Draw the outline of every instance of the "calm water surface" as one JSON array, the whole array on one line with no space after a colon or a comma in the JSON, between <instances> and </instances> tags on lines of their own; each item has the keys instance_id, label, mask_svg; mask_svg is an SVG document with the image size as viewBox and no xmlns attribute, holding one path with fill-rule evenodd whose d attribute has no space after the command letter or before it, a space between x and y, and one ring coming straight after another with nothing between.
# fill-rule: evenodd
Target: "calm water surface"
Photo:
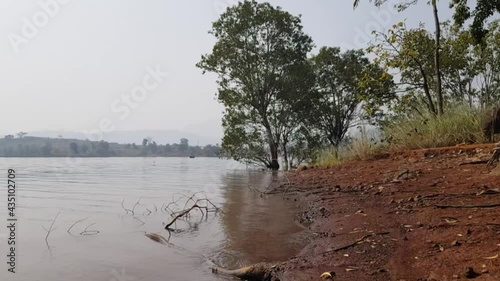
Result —
<instances>
[{"instance_id":1,"label":"calm water surface","mask_svg":"<svg viewBox=\"0 0 500 281\"><path fill-rule=\"evenodd\" d=\"M295 214L292 206L286 204L279 198L264 199L257 193L251 191L247 186L260 187L267 186L273 179L269 173L250 171L235 162L209 158L90 158L86 159L24 158L0 158L4 185L0 190L0 280L27 281L73 281L86 280L99 281L225 280L211 274L210 267L215 263L231 268L254 262L283 260L296 253L298 246L292 242L301 228L292 222ZM223 209L224 213L219 215L210 214L206 220L194 214L189 224L181 222L176 226L185 230L170 237L171 245L161 245L150 240L143 234L153 232L168 237L163 225L172 219L169 214L159 209L183 193L203 191L209 198ZM7 206L6 175L9 168L16 170L17 201L17 259L16 274L7 273L7 228ZM140 202L135 208L135 216L126 213L121 204L131 210L140 197ZM53 230L45 241L49 227L58 213ZM95 230L100 233L93 235L80 235L87 227L90 234ZM75 222L87 218L73 227L70 235L67 231Z\"/></svg>"}]
</instances>

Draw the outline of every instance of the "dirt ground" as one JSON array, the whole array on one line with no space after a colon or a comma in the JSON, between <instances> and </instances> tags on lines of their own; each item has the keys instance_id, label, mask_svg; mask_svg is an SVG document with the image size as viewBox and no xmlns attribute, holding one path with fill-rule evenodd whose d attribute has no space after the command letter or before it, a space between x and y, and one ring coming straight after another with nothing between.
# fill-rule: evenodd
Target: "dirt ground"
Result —
<instances>
[{"instance_id":1,"label":"dirt ground","mask_svg":"<svg viewBox=\"0 0 500 281\"><path fill-rule=\"evenodd\" d=\"M333 271L337 274L334 280L360 281L365 280L431 281L462 280L500 280L500 168L488 167L483 160L490 160L494 145L462 146L439 149L430 149L383 155L374 160L353 162L331 168L311 168L288 175L289 183L283 184L277 191L289 200L295 200L301 211L300 222L308 228L310 240L300 253L278 267L280 280L320 280L319 276L325 271Z\"/></svg>"}]
</instances>

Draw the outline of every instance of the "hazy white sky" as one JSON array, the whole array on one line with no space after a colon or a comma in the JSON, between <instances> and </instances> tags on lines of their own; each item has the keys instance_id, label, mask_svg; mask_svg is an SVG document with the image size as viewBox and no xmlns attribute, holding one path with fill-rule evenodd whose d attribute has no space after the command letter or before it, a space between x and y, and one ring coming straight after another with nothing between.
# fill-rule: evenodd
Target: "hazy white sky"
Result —
<instances>
[{"instance_id":1,"label":"hazy white sky","mask_svg":"<svg viewBox=\"0 0 500 281\"><path fill-rule=\"evenodd\" d=\"M209 136L218 136L223 133L220 124L223 108L214 98L216 89L215 76L202 74L195 66L201 55L211 50L214 40L207 32L223 7L238 2L233 0L191 0L187 1L149 0L0 0L0 91L2 103L0 132L44 130L94 130L98 129L137 130L176 129ZM432 11L425 1L402 14L388 12L391 3L377 10L366 1L354 12L351 0L275 0L270 2L294 14L301 14L305 31L312 36L317 46L341 46L345 48L364 48L372 29L386 29L407 17L409 26L415 26L420 21L431 23ZM440 1L442 19L450 18L449 1Z\"/></svg>"}]
</instances>

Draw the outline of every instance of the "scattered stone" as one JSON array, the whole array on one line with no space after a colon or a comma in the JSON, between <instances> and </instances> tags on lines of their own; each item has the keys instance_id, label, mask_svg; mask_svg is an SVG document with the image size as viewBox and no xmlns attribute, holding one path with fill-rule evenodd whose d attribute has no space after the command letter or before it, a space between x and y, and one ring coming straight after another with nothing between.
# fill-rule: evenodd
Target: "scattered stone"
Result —
<instances>
[{"instance_id":1,"label":"scattered stone","mask_svg":"<svg viewBox=\"0 0 500 281\"><path fill-rule=\"evenodd\" d=\"M462 243L458 241L453 241L451 244L452 247L458 246L457 247L462 245Z\"/></svg>"}]
</instances>

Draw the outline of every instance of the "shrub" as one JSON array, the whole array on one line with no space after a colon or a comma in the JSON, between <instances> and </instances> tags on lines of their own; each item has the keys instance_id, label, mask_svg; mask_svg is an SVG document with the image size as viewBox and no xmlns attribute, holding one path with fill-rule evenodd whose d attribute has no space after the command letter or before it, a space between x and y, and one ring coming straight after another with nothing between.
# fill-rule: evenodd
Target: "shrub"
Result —
<instances>
[{"instance_id":1,"label":"shrub","mask_svg":"<svg viewBox=\"0 0 500 281\"><path fill-rule=\"evenodd\" d=\"M430 114L419 115L413 114L405 116L395 117L386 123L382 128L383 133L391 149L395 150L429 148L452 146L463 143L468 144L485 143L485 137L482 129L485 116L483 111L465 106L455 106L447 108L442 116L434 116Z\"/></svg>"}]
</instances>

